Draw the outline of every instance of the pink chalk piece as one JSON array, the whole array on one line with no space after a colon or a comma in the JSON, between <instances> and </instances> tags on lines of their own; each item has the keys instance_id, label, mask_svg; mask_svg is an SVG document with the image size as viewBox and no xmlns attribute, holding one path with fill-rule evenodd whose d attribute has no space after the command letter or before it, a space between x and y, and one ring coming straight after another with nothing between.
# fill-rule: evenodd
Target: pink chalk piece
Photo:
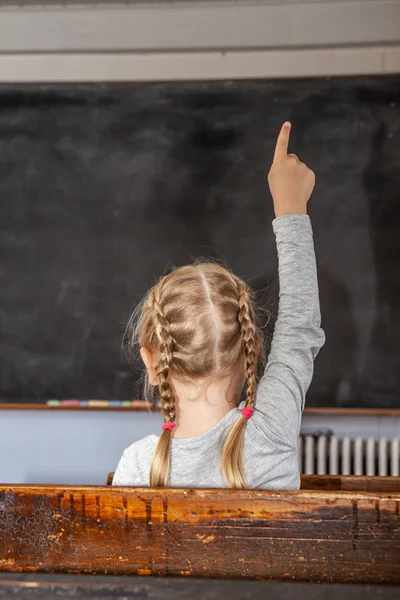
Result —
<instances>
[{"instance_id":1,"label":"pink chalk piece","mask_svg":"<svg viewBox=\"0 0 400 600\"><path fill-rule=\"evenodd\" d=\"M75 399L70 399L68 400L61 400L61 405L64 406L80 406L80 401Z\"/></svg>"},{"instance_id":2,"label":"pink chalk piece","mask_svg":"<svg viewBox=\"0 0 400 600\"><path fill-rule=\"evenodd\" d=\"M162 430L170 430L172 432L176 426L176 424L172 422L167 422L162 425Z\"/></svg>"},{"instance_id":3,"label":"pink chalk piece","mask_svg":"<svg viewBox=\"0 0 400 600\"><path fill-rule=\"evenodd\" d=\"M254 409L249 407L246 407L241 410L242 415L243 415L247 420L251 418L254 412Z\"/></svg>"}]
</instances>

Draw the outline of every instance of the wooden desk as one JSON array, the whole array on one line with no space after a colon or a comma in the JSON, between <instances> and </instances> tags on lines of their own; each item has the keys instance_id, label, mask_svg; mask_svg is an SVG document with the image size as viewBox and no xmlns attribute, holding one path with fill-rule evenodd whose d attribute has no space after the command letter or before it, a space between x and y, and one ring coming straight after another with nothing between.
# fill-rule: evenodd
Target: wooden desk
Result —
<instances>
[{"instance_id":1,"label":"wooden desk","mask_svg":"<svg viewBox=\"0 0 400 600\"><path fill-rule=\"evenodd\" d=\"M99 487L0 486L0 569L11 571L36 571L205 577L267 579L329 582L400 583L400 492L320 491L278 492L222 490L199 490Z\"/></svg>"},{"instance_id":2,"label":"wooden desk","mask_svg":"<svg viewBox=\"0 0 400 600\"><path fill-rule=\"evenodd\" d=\"M302 475L301 480L301 490L329 490L387 492L400 492L400 477L380 476L366 476L318 475ZM107 477L106 482L107 485L112 485L112 481L114 476L114 472L110 472Z\"/></svg>"}]
</instances>

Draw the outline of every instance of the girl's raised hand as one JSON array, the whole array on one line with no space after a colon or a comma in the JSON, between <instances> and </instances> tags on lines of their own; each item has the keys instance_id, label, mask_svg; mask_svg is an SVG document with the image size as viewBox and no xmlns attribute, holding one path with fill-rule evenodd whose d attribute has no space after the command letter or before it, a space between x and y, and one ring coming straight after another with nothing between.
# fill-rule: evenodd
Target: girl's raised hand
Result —
<instances>
[{"instance_id":1,"label":"girl's raised hand","mask_svg":"<svg viewBox=\"0 0 400 600\"><path fill-rule=\"evenodd\" d=\"M274 208L276 217L291 214L307 214L307 204L315 185L315 173L302 163L295 154L288 154L288 150L291 124L287 122L282 127L277 142L273 162L268 177L269 186L274 203Z\"/></svg>"}]
</instances>

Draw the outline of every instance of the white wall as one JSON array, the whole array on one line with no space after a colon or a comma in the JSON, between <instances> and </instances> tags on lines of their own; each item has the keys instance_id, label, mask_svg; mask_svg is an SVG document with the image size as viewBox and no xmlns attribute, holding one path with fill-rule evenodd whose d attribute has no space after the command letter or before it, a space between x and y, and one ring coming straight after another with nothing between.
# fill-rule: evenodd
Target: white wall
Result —
<instances>
[{"instance_id":1,"label":"white wall","mask_svg":"<svg viewBox=\"0 0 400 600\"><path fill-rule=\"evenodd\" d=\"M114 471L124 448L135 441L152 433L160 435L162 419L159 413L92 410L88 411L70 410L0 410L0 483L27 483L104 485L108 472ZM352 417L305 415L303 419L302 433L330 430L339 437L361 435L367 437L400 437L400 417L378 417L356 416Z\"/></svg>"},{"instance_id":2,"label":"white wall","mask_svg":"<svg viewBox=\"0 0 400 600\"><path fill-rule=\"evenodd\" d=\"M252 2L245 0L233 2L221 0L212 2L165 2L157 5L144 2L127 5L103 5L12 9L3 8L0 12L0 52L144 52L234 50L275 48L335 47L353 45L380 45L400 42L400 8L398 0L334 0L294 2Z\"/></svg>"},{"instance_id":3,"label":"white wall","mask_svg":"<svg viewBox=\"0 0 400 600\"><path fill-rule=\"evenodd\" d=\"M90 484L104 485L109 472L114 471L124 449L132 443L152 433L160 433L162 422L161 415L157 413L95 410L86 411L64 410L0 410L0 483Z\"/></svg>"},{"instance_id":4,"label":"white wall","mask_svg":"<svg viewBox=\"0 0 400 600\"><path fill-rule=\"evenodd\" d=\"M125 4L69 5L30 7L4 7L0 9L0 81L130 81L205 79L225 79L355 74L378 74L400 72L400 0L251 0L186 1L176 2L137 2Z\"/></svg>"}]
</instances>

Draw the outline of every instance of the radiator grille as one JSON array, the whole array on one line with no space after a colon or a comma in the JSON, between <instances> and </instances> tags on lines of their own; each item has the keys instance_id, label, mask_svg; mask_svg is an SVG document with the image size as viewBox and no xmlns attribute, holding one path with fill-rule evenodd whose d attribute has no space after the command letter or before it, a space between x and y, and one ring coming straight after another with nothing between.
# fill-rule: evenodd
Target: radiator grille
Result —
<instances>
[{"instance_id":1,"label":"radiator grille","mask_svg":"<svg viewBox=\"0 0 400 600\"><path fill-rule=\"evenodd\" d=\"M299 437L299 466L301 474L312 474L384 476L399 476L400 466L400 438L389 439L383 438L378 439L357 437L353 438L347 437L339 438L333 435L304 435Z\"/></svg>"}]
</instances>

